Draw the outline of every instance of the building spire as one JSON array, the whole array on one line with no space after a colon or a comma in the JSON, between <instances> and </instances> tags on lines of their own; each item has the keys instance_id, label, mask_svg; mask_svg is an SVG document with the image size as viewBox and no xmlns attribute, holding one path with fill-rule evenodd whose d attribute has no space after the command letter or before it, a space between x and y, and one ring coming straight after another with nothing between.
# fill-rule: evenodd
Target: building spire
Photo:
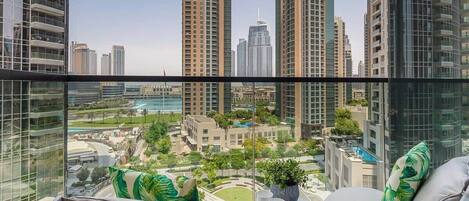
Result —
<instances>
[{"instance_id":1,"label":"building spire","mask_svg":"<svg viewBox=\"0 0 469 201\"><path fill-rule=\"evenodd\" d=\"M261 21L260 10L260 8L258 8L258 12L257 19L258 22Z\"/></svg>"}]
</instances>

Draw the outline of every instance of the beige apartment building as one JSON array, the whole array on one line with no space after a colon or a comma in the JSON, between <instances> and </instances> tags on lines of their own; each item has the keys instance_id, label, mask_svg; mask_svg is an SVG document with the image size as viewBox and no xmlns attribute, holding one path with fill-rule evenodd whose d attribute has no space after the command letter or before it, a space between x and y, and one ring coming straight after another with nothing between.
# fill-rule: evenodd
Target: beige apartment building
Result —
<instances>
[{"instance_id":1,"label":"beige apartment building","mask_svg":"<svg viewBox=\"0 0 469 201\"><path fill-rule=\"evenodd\" d=\"M334 21L335 27L335 46L334 50L335 60L335 77L347 77L346 60L346 42L345 23L341 17L335 17ZM342 108L346 105L347 101L346 90L346 83L336 83L336 97L335 95L336 108Z\"/></svg>"},{"instance_id":2,"label":"beige apartment building","mask_svg":"<svg viewBox=\"0 0 469 201\"><path fill-rule=\"evenodd\" d=\"M291 127L284 125L276 126L262 125L258 125L254 128L242 127L235 127L227 129L226 130L217 126L216 122L211 118L199 115L192 116L188 115L183 123L182 132L183 139L190 148L195 151L204 151L211 147L216 151L227 151L231 149L239 149L243 148L243 144L248 140L252 140L252 133L254 132L257 137L261 137L273 141L277 139L280 134L291 134Z\"/></svg>"},{"instance_id":3,"label":"beige apartment building","mask_svg":"<svg viewBox=\"0 0 469 201\"><path fill-rule=\"evenodd\" d=\"M335 41L334 26L334 5L332 0L309 1L295 0L278 0L276 6L276 12L278 23L276 27L277 31L277 49L276 47L277 68L276 72L278 77L333 77L335 73L334 70L334 45ZM278 88L278 92L277 109L280 113L281 120L295 126L295 139L308 138L314 135L322 135L322 128L334 126L335 102L335 89L334 84L314 83L281 83ZM303 8L309 8L307 13Z\"/></svg>"},{"instance_id":4,"label":"beige apartment building","mask_svg":"<svg viewBox=\"0 0 469 201\"><path fill-rule=\"evenodd\" d=\"M182 27L183 38L182 43L182 51L183 76L192 76L203 77L220 76L231 76L231 0L183 0L182 11L183 26ZM221 113L231 110L230 95L230 85L221 83L185 83L183 87L183 115L204 115L209 112L214 111Z\"/></svg>"},{"instance_id":5,"label":"beige apartment building","mask_svg":"<svg viewBox=\"0 0 469 201\"><path fill-rule=\"evenodd\" d=\"M360 146L355 146L353 140L349 141L345 139L331 137L327 137L325 143L325 173L329 180L328 186L329 190L336 190L340 188L353 187L361 187L379 189L383 189L385 182L382 176L384 174L383 169L383 162L377 159L377 157Z\"/></svg>"}]
</instances>

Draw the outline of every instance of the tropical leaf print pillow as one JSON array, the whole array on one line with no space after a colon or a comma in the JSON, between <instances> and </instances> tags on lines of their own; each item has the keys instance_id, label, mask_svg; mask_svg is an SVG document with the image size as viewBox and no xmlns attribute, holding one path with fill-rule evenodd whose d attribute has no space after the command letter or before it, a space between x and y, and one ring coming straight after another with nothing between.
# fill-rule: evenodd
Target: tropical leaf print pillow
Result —
<instances>
[{"instance_id":1,"label":"tropical leaf print pillow","mask_svg":"<svg viewBox=\"0 0 469 201\"><path fill-rule=\"evenodd\" d=\"M429 172L430 156L430 152L428 147L426 143L422 142L416 146L411 149L406 155L397 160L393 168L390 178L389 178L384 191L384 196L382 201L411 201L415 195L419 187L427 177Z\"/></svg>"},{"instance_id":2,"label":"tropical leaf print pillow","mask_svg":"<svg viewBox=\"0 0 469 201\"><path fill-rule=\"evenodd\" d=\"M185 182L181 182L181 186L185 187L189 187L188 184L192 183L191 189L186 189L182 188L180 194L176 189L171 179L162 175L153 175L147 174L125 169L121 169L114 167L110 167L109 170L115 193L118 198L122 198L149 201L197 201L199 200L197 188L194 181L186 178Z\"/></svg>"}]
</instances>

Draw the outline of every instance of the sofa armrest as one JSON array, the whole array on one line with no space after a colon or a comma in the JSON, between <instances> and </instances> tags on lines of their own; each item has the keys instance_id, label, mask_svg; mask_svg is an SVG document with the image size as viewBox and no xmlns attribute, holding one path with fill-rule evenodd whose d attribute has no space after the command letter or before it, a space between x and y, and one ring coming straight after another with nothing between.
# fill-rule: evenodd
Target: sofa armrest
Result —
<instances>
[{"instance_id":1,"label":"sofa armrest","mask_svg":"<svg viewBox=\"0 0 469 201\"><path fill-rule=\"evenodd\" d=\"M336 191L328 197L325 201L378 201L382 200L383 192L374 189L364 188L343 188Z\"/></svg>"}]
</instances>

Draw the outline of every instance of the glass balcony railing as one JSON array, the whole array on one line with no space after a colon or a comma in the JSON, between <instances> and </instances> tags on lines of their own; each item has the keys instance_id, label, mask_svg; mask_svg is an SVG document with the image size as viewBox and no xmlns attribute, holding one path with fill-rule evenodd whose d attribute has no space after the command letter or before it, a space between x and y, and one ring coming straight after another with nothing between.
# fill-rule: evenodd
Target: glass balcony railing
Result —
<instances>
[{"instance_id":1,"label":"glass balcony railing","mask_svg":"<svg viewBox=\"0 0 469 201\"><path fill-rule=\"evenodd\" d=\"M31 21L34 22L39 22L43 23L60 27L64 27L64 22L63 18L62 20L50 17L38 16L33 15L32 17L31 15Z\"/></svg>"},{"instance_id":2,"label":"glass balcony railing","mask_svg":"<svg viewBox=\"0 0 469 201\"><path fill-rule=\"evenodd\" d=\"M43 59L58 60L63 61L65 57L64 55L55 54L51 53L32 52L31 53L32 58L39 58Z\"/></svg>"},{"instance_id":3,"label":"glass balcony railing","mask_svg":"<svg viewBox=\"0 0 469 201\"><path fill-rule=\"evenodd\" d=\"M0 104L9 110L3 110L3 129L12 131L3 133L2 150L9 150L1 153L4 158L14 158L16 153L26 155L31 154L41 162L36 168L53 170L42 176L45 180L58 182L52 187L68 196L114 197L115 193L106 168L113 166L174 178L184 176L194 179L202 200L257 200L270 196L282 181L271 179L294 171L298 173L293 179L298 179L298 197L294 200L325 200L336 190L348 187L364 187L382 190L397 159L417 144L424 141L430 145L431 172L452 158L469 155L469 109L465 101L469 100L469 94L464 93L469 86L464 80L360 80L305 80L289 81L278 79L267 82L245 78L244 82L218 81L201 79L189 81L187 77L157 82L131 82L125 78L112 81L105 77L92 78L71 76L73 81L52 82L24 81L23 86L15 81L2 80L0 86L4 94L10 94L11 99L1 99ZM18 133L30 133L31 149L15 145ZM60 189L62 182L67 188ZM22 88L17 91L13 86ZM12 104L19 101L24 104Z\"/></svg>"},{"instance_id":4,"label":"glass balcony railing","mask_svg":"<svg viewBox=\"0 0 469 201\"><path fill-rule=\"evenodd\" d=\"M47 6L60 10L64 10L64 1L62 0L32 0L31 3L32 4L36 3Z\"/></svg>"}]
</instances>

